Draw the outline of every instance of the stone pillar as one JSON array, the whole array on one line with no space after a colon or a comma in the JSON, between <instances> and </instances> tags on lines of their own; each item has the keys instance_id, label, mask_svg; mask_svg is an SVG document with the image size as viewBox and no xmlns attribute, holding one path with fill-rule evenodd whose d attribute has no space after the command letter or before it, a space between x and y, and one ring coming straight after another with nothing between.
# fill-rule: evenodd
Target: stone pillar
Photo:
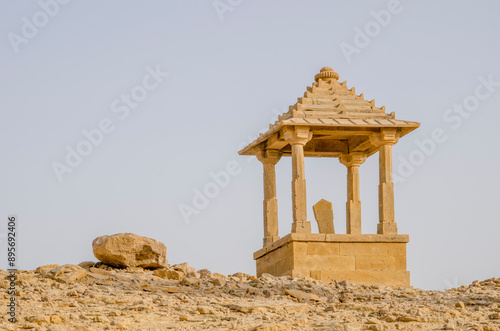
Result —
<instances>
[{"instance_id":1,"label":"stone pillar","mask_svg":"<svg viewBox=\"0 0 500 331\"><path fill-rule=\"evenodd\" d=\"M394 215L394 185L392 181L392 147L398 140L397 129L386 129L370 138L373 144L379 147L379 176L380 180L379 189L379 222L377 226L377 234L397 234L397 226Z\"/></svg>"},{"instance_id":2,"label":"stone pillar","mask_svg":"<svg viewBox=\"0 0 500 331\"><path fill-rule=\"evenodd\" d=\"M350 153L341 155L340 162L347 167L347 192L346 215L346 224L347 234L361 234L361 208L359 182L359 166L367 159L367 155L363 153Z\"/></svg>"},{"instance_id":3,"label":"stone pillar","mask_svg":"<svg viewBox=\"0 0 500 331\"><path fill-rule=\"evenodd\" d=\"M292 155L292 204L293 214L292 233L311 233L311 225L307 218L306 185L304 165L304 147L307 142L312 139L312 132L310 132L308 127L296 127L292 128L286 128L283 132L285 140L291 145Z\"/></svg>"},{"instance_id":4,"label":"stone pillar","mask_svg":"<svg viewBox=\"0 0 500 331\"><path fill-rule=\"evenodd\" d=\"M270 149L261 152L256 156L263 165L263 173L264 195L263 205L264 219L264 232L263 247L269 245L279 239L278 224L278 214L276 192L276 187L275 166L281 157L279 150L274 150Z\"/></svg>"}]
</instances>

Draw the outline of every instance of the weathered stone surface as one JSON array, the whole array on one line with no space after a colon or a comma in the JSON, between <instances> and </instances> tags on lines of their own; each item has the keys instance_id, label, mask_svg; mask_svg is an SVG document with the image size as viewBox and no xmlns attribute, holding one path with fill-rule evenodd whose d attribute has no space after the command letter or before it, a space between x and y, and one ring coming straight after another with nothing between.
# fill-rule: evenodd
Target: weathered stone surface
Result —
<instances>
[{"instance_id":1,"label":"weathered stone surface","mask_svg":"<svg viewBox=\"0 0 500 331\"><path fill-rule=\"evenodd\" d=\"M89 261L85 261L78 264L78 265L83 268L89 268L93 266L94 266L95 262Z\"/></svg>"},{"instance_id":2,"label":"weathered stone surface","mask_svg":"<svg viewBox=\"0 0 500 331\"><path fill-rule=\"evenodd\" d=\"M120 233L109 236L107 235L96 238L92 243L93 252L96 258L103 262L104 264L116 267L139 267L153 269L167 266L166 253L166 248L164 244L156 240L149 238L140 236L130 233Z\"/></svg>"},{"instance_id":3,"label":"weathered stone surface","mask_svg":"<svg viewBox=\"0 0 500 331\"><path fill-rule=\"evenodd\" d=\"M174 280L181 280L185 275L184 271L179 270L175 270L163 268L161 269L154 270L154 275L155 275L162 278Z\"/></svg>"},{"instance_id":4,"label":"weathered stone surface","mask_svg":"<svg viewBox=\"0 0 500 331\"><path fill-rule=\"evenodd\" d=\"M198 270L199 275L201 279L204 279L209 278L213 275L212 274L208 269L200 269L202 270Z\"/></svg>"},{"instance_id":5,"label":"weathered stone surface","mask_svg":"<svg viewBox=\"0 0 500 331\"><path fill-rule=\"evenodd\" d=\"M102 275L106 275L106 276L110 274L110 271L109 271L105 269L100 268L90 267L89 270L91 272Z\"/></svg>"},{"instance_id":6,"label":"weathered stone surface","mask_svg":"<svg viewBox=\"0 0 500 331\"><path fill-rule=\"evenodd\" d=\"M197 278L193 277L186 277L181 280L181 285L188 286L199 286L200 282L201 281Z\"/></svg>"},{"instance_id":7,"label":"weathered stone surface","mask_svg":"<svg viewBox=\"0 0 500 331\"><path fill-rule=\"evenodd\" d=\"M226 282L225 278L217 277L212 277L210 280L210 282L216 286L223 286L227 283Z\"/></svg>"},{"instance_id":8,"label":"weathered stone surface","mask_svg":"<svg viewBox=\"0 0 500 331\"><path fill-rule=\"evenodd\" d=\"M313 207L314 215L318 225L319 233L328 233L333 234L335 233L333 220L334 220L333 210L332 203L326 200L322 199L317 203Z\"/></svg>"},{"instance_id":9,"label":"weathered stone surface","mask_svg":"<svg viewBox=\"0 0 500 331\"><path fill-rule=\"evenodd\" d=\"M196 273L196 269L192 267L191 268L187 262L183 262L185 263L177 264L176 264L171 267L175 270L178 270L183 272L186 275L190 273Z\"/></svg>"},{"instance_id":10,"label":"weathered stone surface","mask_svg":"<svg viewBox=\"0 0 500 331\"><path fill-rule=\"evenodd\" d=\"M42 273L44 271L52 269L61 266L57 264L49 264L51 265L46 265L38 267L35 271L37 273Z\"/></svg>"},{"instance_id":11,"label":"weathered stone surface","mask_svg":"<svg viewBox=\"0 0 500 331\"><path fill-rule=\"evenodd\" d=\"M70 264L65 265L42 271L41 274L42 277L50 278L63 283L74 283L79 281L85 278L87 274L86 270L79 266Z\"/></svg>"},{"instance_id":12,"label":"weathered stone surface","mask_svg":"<svg viewBox=\"0 0 500 331\"><path fill-rule=\"evenodd\" d=\"M172 286L168 286L161 289L164 293L174 293L178 292L178 287Z\"/></svg>"},{"instance_id":13,"label":"weathered stone surface","mask_svg":"<svg viewBox=\"0 0 500 331\"><path fill-rule=\"evenodd\" d=\"M5 317L0 319L0 330L21 330L25 329L54 331L75 330L237 330L451 330L500 330L500 279L494 278L445 291L427 291L409 288L359 285L346 281L327 283L309 278L277 277L267 274L257 278L239 273L228 277L214 273L210 279L184 278L182 286L179 281L156 277L153 272L139 268L114 268L105 266L91 269L100 273L86 272L97 277L80 277L85 274L85 270L76 265L63 265L39 272L27 271L18 271L18 301L20 306L18 323L8 323ZM6 305L8 298L0 296L0 305ZM57 277L67 277L67 282L58 282ZM0 271L0 277L6 277L7 271ZM218 287L210 281L220 281Z\"/></svg>"},{"instance_id":14,"label":"weathered stone surface","mask_svg":"<svg viewBox=\"0 0 500 331\"><path fill-rule=\"evenodd\" d=\"M346 280L365 285L373 285L410 286L410 276L406 268L406 242L408 237L404 235L382 235L378 234L370 235L310 234L290 234L273 243L274 248L266 253L264 248L256 254L258 276L268 273L278 276L294 276L310 277L327 282L335 280L339 281Z\"/></svg>"},{"instance_id":15,"label":"weathered stone surface","mask_svg":"<svg viewBox=\"0 0 500 331\"><path fill-rule=\"evenodd\" d=\"M215 312L215 311L212 307L206 306L199 306L198 308L197 306L197 311L201 314L214 314Z\"/></svg>"},{"instance_id":16,"label":"weathered stone surface","mask_svg":"<svg viewBox=\"0 0 500 331\"><path fill-rule=\"evenodd\" d=\"M285 293L291 296L300 300L309 300L320 301L320 299L317 295L310 293L305 292L300 290L288 289L290 290L285 290Z\"/></svg>"},{"instance_id":17,"label":"weathered stone surface","mask_svg":"<svg viewBox=\"0 0 500 331\"><path fill-rule=\"evenodd\" d=\"M230 276L232 277L236 277L242 280L245 280L252 276L250 275L245 273L237 272Z\"/></svg>"}]
</instances>

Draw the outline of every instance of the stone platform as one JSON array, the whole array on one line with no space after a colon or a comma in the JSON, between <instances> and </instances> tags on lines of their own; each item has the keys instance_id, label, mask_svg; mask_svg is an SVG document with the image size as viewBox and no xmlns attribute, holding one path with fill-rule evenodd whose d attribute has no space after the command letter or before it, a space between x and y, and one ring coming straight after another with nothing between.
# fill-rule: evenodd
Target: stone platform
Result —
<instances>
[{"instance_id":1,"label":"stone platform","mask_svg":"<svg viewBox=\"0 0 500 331\"><path fill-rule=\"evenodd\" d=\"M258 276L267 273L277 276L296 276L309 277L326 282L347 280L353 283L367 285L410 286L410 273L406 269L406 244L409 240L409 235L367 234L329 234L307 233L291 233L254 253L254 259L256 260Z\"/></svg>"}]
</instances>

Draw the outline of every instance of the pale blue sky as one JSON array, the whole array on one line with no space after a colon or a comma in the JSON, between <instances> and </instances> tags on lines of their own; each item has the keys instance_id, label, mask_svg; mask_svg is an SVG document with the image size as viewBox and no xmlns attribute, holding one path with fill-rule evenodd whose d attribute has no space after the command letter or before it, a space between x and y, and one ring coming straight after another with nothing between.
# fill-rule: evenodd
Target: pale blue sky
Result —
<instances>
[{"instance_id":1,"label":"pale blue sky","mask_svg":"<svg viewBox=\"0 0 500 331\"><path fill-rule=\"evenodd\" d=\"M451 1L400 1L399 6L390 1L352 2L330 1L223 1L231 9L219 14L211 1L72 1L47 8L53 17L42 13L42 6L56 1L0 2L0 87L2 94L0 101L0 218L15 213L20 218L19 264L24 270L51 263L65 264L94 259L90 244L96 236L129 231L165 242L170 263L188 262L195 267L225 273L256 272L252 253L262 246L262 171L260 162L237 155L238 147L266 127L277 112L282 113L300 97L321 67L332 66L349 85L401 119L422 122L421 128L400 140L394 149L394 174L413 158L414 170L396 185L396 217L400 233L409 233L408 260L412 286L437 289L500 275L500 247L499 158L500 86L479 87L481 100L474 96L482 78L500 83L500 23L497 17L500 6L496 1L461 2ZM308 218L315 223L311 206L322 198L333 202L337 232L345 231L346 169L335 159L306 159ZM377 218L378 160L376 154L360 167L364 233L375 233ZM83 130L92 131L106 118L114 127L78 166L58 180L52 166L53 162L65 163L66 145L75 150L86 139ZM187 224L178 209L181 204L193 206L194 191L215 182L209 174L221 172L230 164L238 168L228 184ZM291 232L290 158L283 158L277 166L278 203L281 235ZM340 45L355 45L357 31L376 27L369 42L347 59ZM447 137L422 159L417 142L429 139L436 128ZM133 93L141 99L123 120L122 95ZM397 6L396 12L381 26L371 14ZM151 71L169 72L155 80L147 77ZM472 109L452 114L454 103ZM1 258L0 268L6 268L5 258ZM26 25L37 23L36 32ZM141 89L145 81L150 90Z\"/></svg>"}]
</instances>

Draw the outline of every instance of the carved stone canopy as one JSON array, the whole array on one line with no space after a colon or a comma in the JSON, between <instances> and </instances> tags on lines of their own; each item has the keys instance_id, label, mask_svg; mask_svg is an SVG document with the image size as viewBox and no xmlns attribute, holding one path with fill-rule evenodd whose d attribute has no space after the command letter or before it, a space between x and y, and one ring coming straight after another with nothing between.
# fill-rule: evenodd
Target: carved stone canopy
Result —
<instances>
[{"instance_id":1,"label":"carved stone canopy","mask_svg":"<svg viewBox=\"0 0 500 331\"><path fill-rule=\"evenodd\" d=\"M395 119L395 113L385 113L385 107L375 107L375 100L365 100L363 94L357 95L354 87L348 89L345 81L341 83L338 81L339 75L330 67L324 67L315 77L316 81L312 85L296 103L273 124L269 125L269 130L240 151L239 155L256 155L263 150L278 150L283 156L291 156L291 145L298 142L304 142L304 156L317 157L336 157L353 152L365 154L369 156L377 152L382 144L395 144L398 139L419 127L419 123ZM309 131L312 137L302 137L295 134ZM293 134L297 136L294 141Z\"/></svg>"},{"instance_id":2,"label":"carved stone canopy","mask_svg":"<svg viewBox=\"0 0 500 331\"><path fill-rule=\"evenodd\" d=\"M270 125L269 130L238 153L242 155L256 155L263 166L263 179L264 189L263 212L264 229L263 248L254 254L257 264L257 276L268 273L275 275L296 277L300 275L329 282L344 279L361 284L379 284L395 286L410 286L409 273L406 269L406 245L409 236L398 234L394 213L394 185L392 181L392 147L402 137L418 127L419 123L395 119L394 113L387 114L384 107L376 107L374 101L365 100L363 94L357 95L354 88L348 89L345 82L338 82L339 75L329 67L324 67L315 77L315 82L289 111L279 117L278 121ZM322 199L313 208L320 233L312 233L311 224L307 216L307 198L304 160L306 156L329 157L338 157L340 162L347 168L346 234L335 234L332 203ZM378 189L379 211L379 221L376 234L362 234L359 167L368 157L377 152L379 159L379 184ZM280 239L278 228L278 207L275 165L282 156L291 156L292 174L292 225L290 234Z\"/></svg>"}]
</instances>

